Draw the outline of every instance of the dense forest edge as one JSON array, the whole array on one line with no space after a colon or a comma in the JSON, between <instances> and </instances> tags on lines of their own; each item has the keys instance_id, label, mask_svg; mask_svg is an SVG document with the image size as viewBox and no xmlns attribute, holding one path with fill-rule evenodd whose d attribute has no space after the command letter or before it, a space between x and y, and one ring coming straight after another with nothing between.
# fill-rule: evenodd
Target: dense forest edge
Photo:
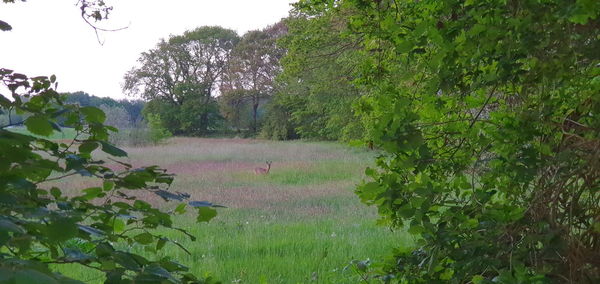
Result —
<instances>
[{"instance_id":1,"label":"dense forest edge","mask_svg":"<svg viewBox=\"0 0 600 284\"><path fill-rule=\"evenodd\" d=\"M1 67L0 76L8 95L0 97L0 264L0 281L55 283L74 281L51 269L55 265L76 263L105 274L107 283L215 283L219 280L190 273L188 268L169 258L151 259L113 245L120 242L142 246L155 253L178 242L154 231L163 227L196 239L173 221L174 216L193 212L197 223L213 220L221 204L191 199L189 194L168 190L175 177L158 166L136 168L122 159L128 155L118 145L156 144L171 136L230 136L282 140L301 139L339 141L376 150L375 164L365 170L366 178L354 191L364 204L377 208L379 224L412 235L415 248L389 249L387 261L375 264L359 263L355 266L362 282L391 283L600 283L600 20L600 2L587 0L511 1L484 1L302 0L293 5L288 18L265 28L238 35L234 30L213 26L200 27L165 39L139 57L138 64L124 75L122 88L130 100L98 98L82 92L58 94L55 77L31 77ZM44 188L45 182L76 175L98 179L99 186L84 188L77 196L65 196L59 187ZM85 21L104 21L112 9L102 1L79 1ZM140 189L180 205L168 213L135 196ZM69 141L45 139L65 127L76 132ZM63 246L75 237L85 243L84 249ZM7 32L12 26L0 20L0 29ZM23 125L31 134L10 130ZM96 159L95 151L109 158Z\"/></svg>"}]
</instances>

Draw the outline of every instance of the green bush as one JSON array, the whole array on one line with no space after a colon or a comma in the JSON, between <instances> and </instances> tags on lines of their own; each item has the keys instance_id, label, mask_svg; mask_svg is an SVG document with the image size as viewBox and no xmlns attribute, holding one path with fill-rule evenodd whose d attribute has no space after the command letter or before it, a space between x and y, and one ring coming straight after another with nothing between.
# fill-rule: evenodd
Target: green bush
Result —
<instances>
[{"instance_id":1,"label":"green bush","mask_svg":"<svg viewBox=\"0 0 600 284\"><path fill-rule=\"evenodd\" d=\"M146 117L148 121L148 138L152 143L157 144L166 139L172 137L172 134L165 128L162 120L159 114L147 114ZM134 133L140 136L143 134L141 133Z\"/></svg>"},{"instance_id":2,"label":"green bush","mask_svg":"<svg viewBox=\"0 0 600 284\"><path fill-rule=\"evenodd\" d=\"M347 11L351 30L362 37L360 46L366 56L358 83L369 93L361 98L356 109L367 126L368 136L385 152L377 160L377 167L365 171L370 178L356 191L364 202L377 207L384 223L396 228L405 228L419 241L416 250L394 252L394 258L375 273L384 281L398 283L600 283L600 123L600 41L598 37L600 2L583 0L565 1L458 1L454 0L394 1L371 1L359 0L333 1L300 1L299 6L316 11L317 15Z\"/></svg>"}]
</instances>

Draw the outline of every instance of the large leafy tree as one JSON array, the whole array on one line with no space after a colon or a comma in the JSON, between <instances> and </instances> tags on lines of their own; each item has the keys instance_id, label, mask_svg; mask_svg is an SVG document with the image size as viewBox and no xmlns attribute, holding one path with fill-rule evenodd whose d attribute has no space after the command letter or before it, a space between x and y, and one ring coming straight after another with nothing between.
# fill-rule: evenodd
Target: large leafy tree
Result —
<instances>
[{"instance_id":1,"label":"large leafy tree","mask_svg":"<svg viewBox=\"0 0 600 284\"><path fill-rule=\"evenodd\" d=\"M417 249L408 252L398 251L379 276L386 281L404 283L562 283L597 283L600 279L600 135L600 41L598 37L600 6L598 1L575 0L571 1L418 1L366 0L320 1L300 1L307 9L321 12L354 9L358 12L349 19L351 30L363 36L362 49L366 56L359 83L369 91L357 108L369 126L369 134L384 153L377 160L377 167L366 170L371 179L356 191L365 203L377 206L384 222L396 228L405 228L417 237Z\"/></svg>"},{"instance_id":2,"label":"large leafy tree","mask_svg":"<svg viewBox=\"0 0 600 284\"><path fill-rule=\"evenodd\" d=\"M263 134L270 137L278 137L279 129L286 124L302 137L332 140L347 140L363 137L360 122L354 115L351 106L362 94L352 82L356 77L358 69L360 36L349 33L347 26L347 18L353 14L352 10L320 11L294 8L285 22L290 31L278 42L287 52L282 60L283 72L278 76L275 97L271 104Z\"/></svg>"},{"instance_id":3,"label":"large leafy tree","mask_svg":"<svg viewBox=\"0 0 600 284\"><path fill-rule=\"evenodd\" d=\"M281 69L279 61L284 54L284 50L276 44L276 40L284 35L287 29L283 21L261 30L250 31L243 35L240 41L233 50L231 59L226 73L227 79L221 87L222 95L232 97L224 99L229 102L237 102L237 105L244 101L248 102L252 110L252 122L251 127L253 132L256 133L258 128L258 114L259 106L267 99L272 96L274 88L274 79ZM241 96L244 100L240 101Z\"/></svg>"},{"instance_id":4,"label":"large leafy tree","mask_svg":"<svg viewBox=\"0 0 600 284\"><path fill-rule=\"evenodd\" d=\"M174 212L183 214L188 204L181 202L188 198L186 194L168 191L174 176L155 166L136 168L120 160L128 154L107 142L110 133L118 130L103 124L107 117L99 108L65 104L63 96L56 92L56 78L40 76L32 78L5 68L0 68L0 83L3 87L0 96L0 113L10 109L24 116L24 121L0 123L0 283L83 283L56 272L57 268L67 264L77 264L102 273L107 283L209 283L211 279L199 279L188 273L186 267L168 258L151 259L124 249L133 246L156 252L170 246L187 250L155 229L162 228L172 229L194 238L183 229L174 227L171 214L161 211L143 200L136 198L136 193L142 191L157 195L167 200L181 201ZM79 1L85 20L103 19L107 11L103 1ZM67 193L54 182L73 176L91 179L97 186L81 189ZM72 140L62 143L44 138L62 130L57 121L75 130L76 134ZM207 221L216 215L209 202L190 202L188 206L199 207L198 221ZM10 127L24 125L32 135L19 134L12 131ZM94 156L99 150L111 159L112 166ZM5 31L8 23L0 22Z\"/></svg>"},{"instance_id":5,"label":"large leafy tree","mask_svg":"<svg viewBox=\"0 0 600 284\"><path fill-rule=\"evenodd\" d=\"M228 126L232 128L239 134L241 133L243 129L252 129L255 124L253 118L253 111L249 100L252 96L249 91L242 89L231 89L221 94L218 98L220 114L228 121Z\"/></svg>"},{"instance_id":6,"label":"large leafy tree","mask_svg":"<svg viewBox=\"0 0 600 284\"><path fill-rule=\"evenodd\" d=\"M215 120L217 107L214 98L216 94L218 85L222 82L224 72L234 47L240 39L234 31L218 27L201 27L177 36L172 36L167 40L161 40L155 48L141 54L139 61L140 66L134 68L126 74L123 89L129 94L135 96L137 95L146 100L166 104L177 110L172 113L183 115L172 117L168 120L174 121L175 129L170 129L173 133L190 134L204 134ZM161 112L161 117L166 118L169 114Z\"/></svg>"}]
</instances>

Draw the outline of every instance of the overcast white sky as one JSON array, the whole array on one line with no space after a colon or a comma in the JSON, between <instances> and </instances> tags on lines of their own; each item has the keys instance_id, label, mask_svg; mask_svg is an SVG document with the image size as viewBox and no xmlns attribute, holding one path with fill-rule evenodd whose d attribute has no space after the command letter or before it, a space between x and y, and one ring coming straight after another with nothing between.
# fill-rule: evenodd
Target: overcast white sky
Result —
<instances>
[{"instance_id":1,"label":"overcast white sky","mask_svg":"<svg viewBox=\"0 0 600 284\"><path fill-rule=\"evenodd\" d=\"M9 23L14 29L9 32L0 32L0 67L8 68L32 76L56 74L59 83L58 92L84 91L97 96L107 96L119 99L126 97L122 94L121 87L123 75L135 65L140 53L154 47L160 38L165 38L172 34L180 34L187 30L206 25L217 25L236 30L240 35L249 30L263 28L278 21L287 15L293 0L107 0L114 8L109 20L101 23L101 27L112 28L129 27L125 30L114 32L104 32L99 34L105 45L100 45L92 28L83 21L76 6L77 0L28 0L24 3L6 4L0 3L0 19Z\"/></svg>"}]
</instances>

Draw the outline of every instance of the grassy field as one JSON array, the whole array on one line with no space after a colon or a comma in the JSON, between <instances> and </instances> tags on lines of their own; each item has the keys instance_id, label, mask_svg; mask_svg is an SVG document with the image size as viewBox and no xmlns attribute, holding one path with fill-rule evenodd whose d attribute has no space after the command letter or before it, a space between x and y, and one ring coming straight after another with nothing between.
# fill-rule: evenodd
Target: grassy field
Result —
<instances>
[{"instance_id":1,"label":"grassy field","mask_svg":"<svg viewBox=\"0 0 600 284\"><path fill-rule=\"evenodd\" d=\"M62 132L60 132L54 131L54 132L50 137L46 137L37 135L35 135L30 132L24 127L20 126L22 127L13 127L6 130L22 134L31 135L42 138L52 140L67 140L72 139L76 136L76 131L72 128L61 128Z\"/></svg>"},{"instance_id":2,"label":"grassy field","mask_svg":"<svg viewBox=\"0 0 600 284\"><path fill-rule=\"evenodd\" d=\"M137 148L125 148L130 154L129 162L137 166L158 164L178 175L171 189L191 194L193 200L206 200L229 207L219 210L219 215L209 223L196 224L192 218L178 217L177 222L199 238L196 242L191 242L185 237L173 232L160 232L175 238L190 251L191 256L174 246L169 247L160 254L172 256L191 268L198 275L209 273L225 283L356 283L360 280L352 269L343 269L353 260L378 260L388 254L390 247L410 246L412 240L405 233L393 232L374 224L377 218L375 210L360 203L353 192L354 185L362 179L364 169L372 160L372 153L331 143L284 142L232 139L211 139L173 138L165 145ZM104 281L96 274L77 266L63 269L64 273L92 283ZM88 186L80 177L60 182L64 188L80 188ZM265 160L273 160L271 174L257 177L253 172L254 167L266 167ZM144 197L168 210L176 204L162 204L157 197Z\"/></svg>"}]
</instances>

